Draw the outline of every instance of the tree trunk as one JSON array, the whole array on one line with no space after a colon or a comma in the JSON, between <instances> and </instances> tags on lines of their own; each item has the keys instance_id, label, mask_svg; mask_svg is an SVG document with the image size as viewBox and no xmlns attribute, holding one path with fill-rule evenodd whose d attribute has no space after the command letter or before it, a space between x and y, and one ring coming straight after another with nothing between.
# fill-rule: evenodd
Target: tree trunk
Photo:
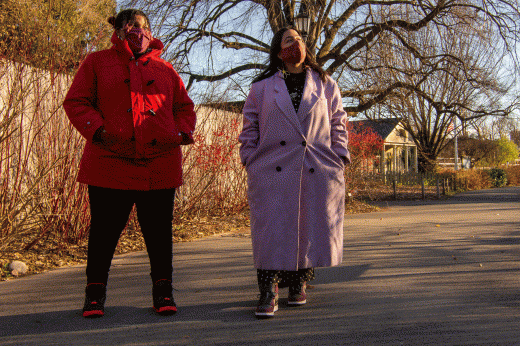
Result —
<instances>
[{"instance_id":1,"label":"tree trunk","mask_svg":"<svg viewBox=\"0 0 520 346\"><path fill-rule=\"evenodd\" d=\"M437 155L434 153L425 152L419 151L418 156L418 169L420 173L435 172L437 165L436 158L437 160Z\"/></svg>"}]
</instances>

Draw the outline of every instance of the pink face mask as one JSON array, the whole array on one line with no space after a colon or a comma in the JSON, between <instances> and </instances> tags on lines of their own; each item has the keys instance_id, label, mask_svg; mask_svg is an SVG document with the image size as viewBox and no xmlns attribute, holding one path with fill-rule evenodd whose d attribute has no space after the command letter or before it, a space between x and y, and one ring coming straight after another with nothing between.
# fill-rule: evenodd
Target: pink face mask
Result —
<instances>
[{"instance_id":1,"label":"pink face mask","mask_svg":"<svg viewBox=\"0 0 520 346\"><path fill-rule=\"evenodd\" d=\"M142 28L137 28L133 27L129 30L125 31L126 40L131 50L135 53L143 53L147 50L152 39L151 32Z\"/></svg>"},{"instance_id":2,"label":"pink face mask","mask_svg":"<svg viewBox=\"0 0 520 346\"><path fill-rule=\"evenodd\" d=\"M305 59L306 55L305 49L304 49L302 44L298 41L296 41L288 47L284 48L280 51L280 58L285 62L293 64L303 63Z\"/></svg>"}]
</instances>

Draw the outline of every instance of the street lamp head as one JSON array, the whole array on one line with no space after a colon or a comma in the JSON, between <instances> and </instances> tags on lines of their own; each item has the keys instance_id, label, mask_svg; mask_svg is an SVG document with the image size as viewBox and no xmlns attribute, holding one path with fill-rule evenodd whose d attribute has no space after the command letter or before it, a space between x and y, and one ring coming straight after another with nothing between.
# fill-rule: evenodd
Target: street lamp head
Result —
<instances>
[{"instance_id":1,"label":"street lamp head","mask_svg":"<svg viewBox=\"0 0 520 346\"><path fill-rule=\"evenodd\" d=\"M305 38L306 38L309 32L310 24L310 17L308 13L307 8L304 2L302 2L300 6L299 14L294 18L294 23L296 27L301 33L304 37Z\"/></svg>"}]
</instances>

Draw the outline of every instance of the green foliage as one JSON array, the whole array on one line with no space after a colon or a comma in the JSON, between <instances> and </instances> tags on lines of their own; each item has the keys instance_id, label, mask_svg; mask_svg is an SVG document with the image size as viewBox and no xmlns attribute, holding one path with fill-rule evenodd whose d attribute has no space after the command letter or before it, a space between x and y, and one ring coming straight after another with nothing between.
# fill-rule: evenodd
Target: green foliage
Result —
<instances>
[{"instance_id":1,"label":"green foliage","mask_svg":"<svg viewBox=\"0 0 520 346\"><path fill-rule=\"evenodd\" d=\"M2 0L0 4L0 57L29 64L36 67L52 70L63 68L71 69L77 66L86 53L96 49L105 48L109 43L111 28L106 19L115 13L116 5L115 0L88 0L84 1L74 0Z\"/></svg>"},{"instance_id":2,"label":"green foliage","mask_svg":"<svg viewBox=\"0 0 520 346\"><path fill-rule=\"evenodd\" d=\"M509 162L513 162L517 159L519 155L519 151L517 145L509 139L502 137L497 142L497 151L496 164L504 164Z\"/></svg>"},{"instance_id":3,"label":"green foliage","mask_svg":"<svg viewBox=\"0 0 520 346\"><path fill-rule=\"evenodd\" d=\"M490 178L492 179L492 183L494 187L501 187L506 186L507 182L507 175L505 170L498 168L494 168L489 171Z\"/></svg>"}]
</instances>

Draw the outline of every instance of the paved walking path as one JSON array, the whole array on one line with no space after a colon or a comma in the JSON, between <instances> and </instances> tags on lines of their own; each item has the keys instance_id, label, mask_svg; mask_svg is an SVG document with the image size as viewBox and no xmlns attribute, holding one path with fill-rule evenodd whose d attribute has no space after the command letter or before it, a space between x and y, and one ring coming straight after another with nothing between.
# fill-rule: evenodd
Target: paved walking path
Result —
<instances>
[{"instance_id":1,"label":"paved walking path","mask_svg":"<svg viewBox=\"0 0 520 346\"><path fill-rule=\"evenodd\" d=\"M345 228L344 265L318 270L306 307L285 308L286 291L282 289L280 310L272 320L256 320L253 313L257 298L256 273L252 266L250 238L230 234L174 245L175 297L180 311L173 317L157 317L152 311L147 253L141 252L115 257L110 277L105 318L84 320L79 312L83 302L84 266L76 266L0 283L0 345L520 345L520 187L464 193L444 201L390 203L380 212L347 216Z\"/></svg>"}]
</instances>

